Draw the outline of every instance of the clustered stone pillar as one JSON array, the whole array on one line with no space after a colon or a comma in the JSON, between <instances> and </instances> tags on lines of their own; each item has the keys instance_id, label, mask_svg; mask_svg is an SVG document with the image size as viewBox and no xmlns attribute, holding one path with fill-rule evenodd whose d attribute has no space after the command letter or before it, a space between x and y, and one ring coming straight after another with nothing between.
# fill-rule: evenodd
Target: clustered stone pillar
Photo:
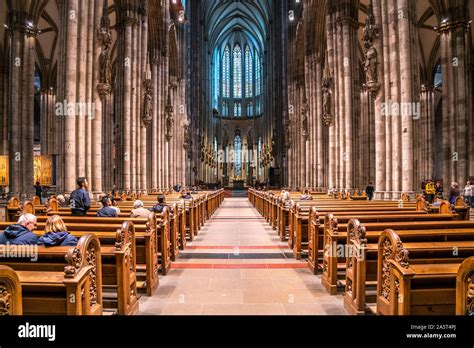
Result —
<instances>
[{"instance_id":1,"label":"clustered stone pillar","mask_svg":"<svg viewBox=\"0 0 474 348\"><path fill-rule=\"evenodd\" d=\"M434 118L435 112L435 98L433 90L433 86L423 85L421 87L420 100L420 120L414 124L414 134L416 134L414 139L416 152L414 153L414 157L418 159L418 165L415 171L414 177L423 179L432 177L434 173L434 149L433 145L435 140L435 122Z\"/></svg>"},{"instance_id":2,"label":"clustered stone pillar","mask_svg":"<svg viewBox=\"0 0 474 348\"><path fill-rule=\"evenodd\" d=\"M9 71L8 106L9 119L8 130L9 167L10 183L9 191L11 195L19 196L21 194L29 196L33 193L33 184L34 179L33 168L34 124L34 87L35 55L35 38L38 33L35 20L27 13L15 10L8 13L8 35L10 43ZM23 195L22 199L27 198Z\"/></svg>"},{"instance_id":3,"label":"clustered stone pillar","mask_svg":"<svg viewBox=\"0 0 474 348\"><path fill-rule=\"evenodd\" d=\"M330 127L330 150L329 181L330 188L350 189L354 187L355 166L354 139L355 130L354 123L359 117L359 70L358 66L357 37L358 23L357 19L358 11L358 1L347 0L339 2L326 1L327 15L328 57L329 69L334 77L334 111L335 118L333 123Z\"/></svg>"},{"instance_id":4,"label":"clustered stone pillar","mask_svg":"<svg viewBox=\"0 0 474 348\"><path fill-rule=\"evenodd\" d=\"M57 127L55 117L55 108L56 96L53 87L49 88L45 88L41 89L40 96L41 124L41 151L42 155L50 155L56 153L57 145L56 139L54 135L57 131Z\"/></svg>"},{"instance_id":5,"label":"clustered stone pillar","mask_svg":"<svg viewBox=\"0 0 474 348\"><path fill-rule=\"evenodd\" d=\"M441 24L438 30L440 36L441 54L441 61L443 76L442 98L443 118L443 177L445 185L450 185L452 181L458 182L462 187L469 176L474 172L473 163L473 152L472 129L469 133L469 123L472 118L472 100L471 77L467 72L471 66L469 49L470 45L470 37L467 8L448 8L451 17ZM467 166L470 160L471 167Z\"/></svg>"},{"instance_id":6,"label":"clustered stone pillar","mask_svg":"<svg viewBox=\"0 0 474 348\"><path fill-rule=\"evenodd\" d=\"M7 62L2 62L2 59L0 57L0 129L0 153L4 155L8 154L8 118L7 107L8 103L9 81L8 74L9 72Z\"/></svg>"},{"instance_id":7,"label":"clustered stone pillar","mask_svg":"<svg viewBox=\"0 0 474 348\"><path fill-rule=\"evenodd\" d=\"M67 55L60 55L58 64L59 68L57 102L61 107L55 110L56 123L63 134L58 141L61 145L58 166L59 170L58 183L59 190L68 193L74 190L76 186L75 180L79 177L86 177L89 182L89 188L92 193L97 196L102 193L102 101L98 91L99 69L98 63L101 50L101 44L97 35L100 28L103 11L103 2L97 1L62 0L59 4L61 23L59 47L61 51L67 52Z\"/></svg>"},{"instance_id":8,"label":"clustered stone pillar","mask_svg":"<svg viewBox=\"0 0 474 348\"><path fill-rule=\"evenodd\" d=\"M117 115L118 129L116 140L117 146L117 152L116 162L118 166L117 186L120 191L141 193L147 191L147 161L146 154L148 122L144 107L145 103L145 83L150 74L148 60L148 3L144 1L135 2L124 0L117 2L118 30L117 75L115 95L115 107Z\"/></svg>"},{"instance_id":9,"label":"clustered stone pillar","mask_svg":"<svg viewBox=\"0 0 474 348\"><path fill-rule=\"evenodd\" d=\"M375 96L374 108L375 124L376 161L375 184L377 198L394 199L399 199L402 192L410 193L414 192L414 154L416 150L414 143L414 129L420 126L413 123L419 122L419 72L416 68L418 53L416 12L415 3L407 0L403 0L396 2L385 0L373 0L373 13L379 33L374 45L378 54L377 60L380 64L377 70L379 78L380 89Z\"/></svg>"}]
</instances>

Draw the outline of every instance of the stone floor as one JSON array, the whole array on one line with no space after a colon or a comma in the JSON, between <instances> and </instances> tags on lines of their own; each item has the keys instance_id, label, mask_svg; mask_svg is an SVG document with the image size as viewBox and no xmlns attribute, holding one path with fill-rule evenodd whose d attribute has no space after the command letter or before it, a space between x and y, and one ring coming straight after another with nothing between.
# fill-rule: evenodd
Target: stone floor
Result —
<instances>
[{"instance_id":1,"label":"stone floor","mask_svg":"<svg viewBox=\"0 0 474 348\"><path fill-rule=\"evenodd\" d=\"M320 276L311 275L304 261L295 261L286 243L282 243L272 229L251 205L246 198L227 198L221 207L200 231L198 236L180 256L178 262L174 262L169 275L160 278L160 285L153 297L142 296L140 300L140 313L144 315L310 315L346 315L342 302L342 296L329 296L322 286Z\"/></svg>"}]
</instances>

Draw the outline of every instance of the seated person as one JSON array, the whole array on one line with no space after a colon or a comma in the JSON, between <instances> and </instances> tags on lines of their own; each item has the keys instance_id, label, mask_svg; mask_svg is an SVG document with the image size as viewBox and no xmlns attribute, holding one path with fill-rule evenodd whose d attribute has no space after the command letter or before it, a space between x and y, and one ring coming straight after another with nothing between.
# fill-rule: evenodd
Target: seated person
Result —
<instances>
[{"instance_id":1,"label":"seated person","mask_svg":"<svg viewBox=\"0 0 474 348\"><path fill-rule=\"evenodd\" d=\"M24 214L19 217L18 223L7 227L4 232L5 233L0 234L0 244L7 245L33 245L38 243L38 238L33 232L36 227L37 219L35 215L29 214Z\"/></svg>"},{"instance_id":2,"label":"seated person","mask_svg":"<svg viewBox=\"0 0 474 348\"><path fill-rule=\"evenodd\" d=\"M70 206L68 201L64 195L60 194L61 195L58 195L56 199L57 199L59 207L65 208Z\"/></svg>"},{"instance_id":3,"label":"seated person","mask_svg":"<svg viewBox=\"0 0 474 348\"><path fill-rule=\"evenodd\" d=\"M309 190L305 189L302 194L300 198L300 200L311 200L314 198L310 195Z\"/></svg>"},{"instance_id":4,"label":"seated person","mask_svg":"<svg viewBox=\"0 0 474 348\"><path fill-rule=\"evenodd\" d=\"M44 235L38 239L38 244L43 245L47 247L56 246L76 246L78 242L78 239L67 232L67 229L61 217L57 215L53 215L47 219L45 226Z\"/></svg>"},{"instance_id":5,"label":"seated person","mask_svg":"<svg viewBox=\"0 0 474 348\"><path fill-rule=\"evenodd\" d=\"M159 196L158 199L158 204L151 208L150 207L150 211L161 214L161 212L162 214L164 209L167 205L165 202L165 197L163 196Z\"/></svg>"},{"instance_id":6,"label":"seated person","mask_svg":"<svg viewBox=\"0 0 474 348\"><path fill-rule=\"evenodd\" d=\"M111 200L108 196L104 196L103 198L102 196L101 202L103 206L98 212L97 210L97 216L100 217L117 217L118 215L116 209L115 209L111 206L112 204Z\"/></svg>"},{"instance_id":7,"label":"seated person","mask_svg":"<svg viewBox=\"0 0 474 348\"><path fill-rule=\"evenodd\" d=\"M183 189L181 192L181 198L184 199L190 199L192 198L191 194Z\"/></svg>"},{"instance_id":8,"label":"seated person","mask_svg":"<svg viewBox=\"0 0 474 348\"><path fill-rule=\"evenodd\" d=\"M198 191L196 186L194 186L191 192L191 194L198 194Z\"/></svg>"},{"instance_id":9,"label":"seated person","mask_svg":"<svg viewBox=\"0 0 474 348\"><path fill-rule=\"evenodd\" d=\"M136 200L134 203L134 208L131 212L131 217L134 218L148 218L150 214L150 210L144 208L144 205L142 201L140 200Z\"/></svg>"}]
</instances>

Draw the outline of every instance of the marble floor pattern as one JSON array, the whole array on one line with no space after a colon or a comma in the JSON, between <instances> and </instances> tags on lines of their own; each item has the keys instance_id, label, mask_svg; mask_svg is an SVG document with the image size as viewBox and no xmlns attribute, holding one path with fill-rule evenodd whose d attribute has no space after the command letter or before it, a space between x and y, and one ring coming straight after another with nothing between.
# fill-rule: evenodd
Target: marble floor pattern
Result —
<instances>
[{"instance_id":1,"label":"marble floor pattern","mask_svg":"<svg viewBox=\"0 0 474 348\"><path fill-rule=\"evenodd\" d=\"M296 261L286 243L282 243L272 229L251 205L247 198L226 198L223 204L203 227L194 241L188 244L187 248L173 265L168 275L160 278L159 288L152 297L142 296L140 300L140 314L145 315L348 315L343 306L342 295L330 296L321 285L321 277L310 274L305 261Z\"/></svg>"}]
</instances>

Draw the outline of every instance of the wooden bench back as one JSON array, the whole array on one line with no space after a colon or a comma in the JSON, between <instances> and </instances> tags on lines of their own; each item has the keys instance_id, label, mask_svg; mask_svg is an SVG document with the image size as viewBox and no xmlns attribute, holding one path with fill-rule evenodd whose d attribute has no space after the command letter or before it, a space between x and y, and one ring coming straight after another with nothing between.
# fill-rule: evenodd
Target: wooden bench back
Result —
<instances>
[{"instance_id":1,"label":"wooden bench back","mask_svg":"<svg viewBox=\"0 0 474 348\"><path fill-rule=\"evenodd\" d=\"M13 269L4 265L0 265L0 316L5 315L23 315L22 303L22 299L21 284L17 274Z\"/></svg>"},{"instance_id":2,"label":"wooden bench back","mask_svg":"<svg viewBox=\"0 0 474 348\"><path fill-rule=\"evenodd\" d=\"M461 265L458 271L456 282L456 315L463 315L474 316L474 257L470 257L465 260Z\"/></svg>"}]
</instances>

